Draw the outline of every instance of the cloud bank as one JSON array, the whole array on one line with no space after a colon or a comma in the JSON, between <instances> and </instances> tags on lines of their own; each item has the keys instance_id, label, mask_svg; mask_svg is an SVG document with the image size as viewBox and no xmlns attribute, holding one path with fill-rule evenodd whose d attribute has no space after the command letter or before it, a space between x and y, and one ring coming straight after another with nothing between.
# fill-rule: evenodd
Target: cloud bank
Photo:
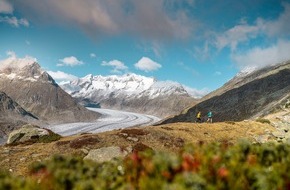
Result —
<instances>
[{"instance_id":1,"label":"cloud bank","mask_svg":"<svg viewBox=\"0 0 290 190\"><path fill-rule=\"evenodd\" d=\"M13 6L6 0L0 0L0 13L4 13L9 14L13 13Z\"/></svg>"},{"instance_id":2,"label":"cloud bank","mask_svg":"<svg viewBox=\"0 0 290 190\"><path fill-rule=\"evenodd\" d=\"M289 53L290 45L290 32L290 3L282 3L284 9L276 19L267 20L262 18L257 18L252 25L248 24L245 20L241 20L241 22L237 25L228 29L222 33L214 33L214 37L211 43L214 47L220 50L225 48L229 48L231 52L231 59L235 65L236 64L238 68L242 70L250 68L261 68L266 66L275 64L283 62L290 59L290 51ZM260 38L267 38L269 42L272 41L270 45L259 47L258 43L250 45L246 44L253 40ZM240 45L245 45L249 47L245 52L244 48L239 48Z\"/></svg>"},{"instance_id":3,"label":"cloud bank","mask_svg":"<svg viewBox=\"0 0 290 190\"><path fill-rule=\"evenodd\" d=\"M250 68L261 68L268 65L272 65L276 64L281 63L290 59L290 41L284 41L280 40L274 45L265 48L257 47L254 48L242 53L236 53L232 55L232 60L236 63L238 67L242 70Z\"/></svg>"},{"instance_id":4,"label":"cloud bank","mask_svg":"<svg viewBox=\"0 0 290 190\"><path fill-rule=\"evenodd\" d=\"M169 9L168 2L173 2L179 4L183 2L193 6L195 1L191 0L145 0L112 0L108 1L100 0L68 0L64 1L54 0L31 0L19 1L13 0L15 6L20 12L31 20L40 23L49 23L53 24L57 23L61 25L65 24L77 27L89 34L96 37L102 34L109 35L130 34L134 36L142 37L152 39L185 39L191 36L194 30L195 22L192 18L190 18L185 10L181 9Z\"/></svg>"}]
</instances>

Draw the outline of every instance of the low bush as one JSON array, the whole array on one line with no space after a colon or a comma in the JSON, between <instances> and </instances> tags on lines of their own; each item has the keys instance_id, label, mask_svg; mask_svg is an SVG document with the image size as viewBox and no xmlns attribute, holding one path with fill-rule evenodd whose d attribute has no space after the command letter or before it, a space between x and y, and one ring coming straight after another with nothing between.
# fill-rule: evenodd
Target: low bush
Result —
<instances>
[{"instance_id":1,"label":"low bush","mask_svg":"<svg viewBox=\"0 0 290 190\"><path fill-rule=\"evenodd\" d=\"M271 123L270 120L261 118L260 118L256 120L257 122L270 124Z\"/></svg>"},{"instance_id":2,"label":"low bush","mask_svg":"<svg viewBox=\"0 0 290 190\"><path fill-rule=\"evenodd\" d=\"M205 144L201 143L197 146L188 146L178 153L169 153L149 151L141 152L135 152L123 160L115 160L111 162L101 163L96 163L89 161L85 161L79 158L65 158L60 156L56 156L51 160L41 163L37 163L32 166L30 175L24 180L9 175L4 177L6 181L6 185L14 185L21 183L25 187L32 185L36 189L95 189L99 190L104 189L138 189L142 190L155 189L177 190L194 189L203 189L207 190L218 189L255 189L259 190L286 189L290 189L290 145L284 144L257 144L253 145L248 142L241 142L235 145L231 145L225 142L223 143ZM0 174L0 184L3 184L3 179ZM13 186L15 190L19 186ZM33 182L34 179L38 183Z\"/></svg>"},{"instance_id":3,"label":"low bush","mask_svg":"<svg viewBox=\"0 0 290 190\"><path fill-rule=\"evenodd\" d=\"M92 145L94 145L100 142L99 138L96 136L82 136L82 137L75 139L70 142L70 147L73 148L77 149L81 148L85 146Z\"/></svg>"}]
</instances>

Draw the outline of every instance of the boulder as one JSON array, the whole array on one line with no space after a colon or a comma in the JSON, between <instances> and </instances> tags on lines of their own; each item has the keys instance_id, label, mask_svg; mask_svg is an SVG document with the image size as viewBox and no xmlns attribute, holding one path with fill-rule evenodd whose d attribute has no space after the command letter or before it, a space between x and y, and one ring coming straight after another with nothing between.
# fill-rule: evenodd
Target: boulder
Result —
<instances>
[{"instance_id":1,"label":"boulder","mask_svg":"<svg viewBox=\"0 0 290 190\"><path fill-rule=\"evenodd\" d=\"M114 158L123 158L131 152L132 152L132 148L128 148L120 150L122 149L119 147L111 146L113 147L104 147L97 149L90 150L90 151L86 157L84 157L84 160L92 160L98 162L103 162L110 161Z\"/></svg>"},{"instance_id":2,"label":"boulder","mask_svg":"<svg viewBox=\"0 0 290 190\"><path fill-rule=\"evenodd\" d=\"M47 129L40 128L36 126L29 124L23 126L19 129L15 130L10 133L7 142L7 144L21 143L32 140L38 139L43 136L47 136L51 134L50 133Z\"/></svg>"}]
</instances>

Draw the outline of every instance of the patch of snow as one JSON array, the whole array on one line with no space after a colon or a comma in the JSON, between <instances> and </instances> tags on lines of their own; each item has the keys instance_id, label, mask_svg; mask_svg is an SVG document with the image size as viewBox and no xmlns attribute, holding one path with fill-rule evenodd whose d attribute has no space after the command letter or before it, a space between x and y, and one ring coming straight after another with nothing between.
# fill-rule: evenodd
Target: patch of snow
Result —
<instances>
[{"instance_id":1,"label":"patch of snow","mask_svg":"<svg viewBox=\"0 0 290 190\"><path fill-rule=\"evenodd\" d=\"M36 82L38 81L34 78L30 77L22 79L25 81Z\"/></svg>"},{"instance_id":2,"label":"patch of snow","mask_svg":"<svg viewBox=\"0 0 290 190\"><path fill-rule=\"evenodd\" d=\"M5 76L11 80L16 78L16 74L15 73L11 73L11 74Z\"/></svg>"},{"instance_id":3,"label":"patch of snow","mask_svg":"<svg viewBox=\"0 0 290 190\"><path fill-rule=\"evenodd\" d=\"M155 82L145 93L152 99L153 99L161 95L169 95L173 94L180 95L188 95L188 94L181 84L176 82L170 81L157 81L159 82Z\"/></svg>"},{"instance_id":4,"label":"patch of snow","mask_svg":"<svg viewBox=\"0 0 290 190\"><path fill-rule=\"evenodd\" d=\"M244 77L252 73L257 70L257 67L253 66L249 66L247 67L246 67L243 69L238 73L237 73L236 77Z\"/></svg>"},{"instance_id":5,"label":"patch of snow","mask_svg":"<svg viewBox=\"0 0 290 190\"><path fill-rule=\"evenodd\" d=\"M206 95L210 92L210 90L206 88L200 90L196 89L183 85L183 86L190 96L195 98L198 99L199 99Z\"/></svg>"}]
</instances>

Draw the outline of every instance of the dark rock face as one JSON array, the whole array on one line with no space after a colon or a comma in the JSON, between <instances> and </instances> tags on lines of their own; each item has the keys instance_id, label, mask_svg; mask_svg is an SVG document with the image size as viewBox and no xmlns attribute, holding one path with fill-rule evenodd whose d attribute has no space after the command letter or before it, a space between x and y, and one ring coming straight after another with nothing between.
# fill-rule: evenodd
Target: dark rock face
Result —
<instances>
[{"instance_id":1,"label":"dark rock face","mask_svg":"<svg viewBox=\"0 0 290 190\"><path fill-rule=\"evenodd\" d=\"M13 114L25 117L26 116L31 117L35 119L38 119L30 113L25 110L17 103L8 96L7 97L6 93L0 91L0 117L6 116L5 117L13 116ZM16 117L15 115L14 117Z\"/></svg>"},{"instance_id":2,"label":"dark rock face","mask_svg":"<svg viewBox=\"0 0 290 190\"><path fill-rule=\"evenodd\" d=\"M236 85L236 87L231 89L218 89L219 92L225 91L219 95L213 96L208 98L187 110L182 114L173 117L161 122L163 123L186 122L191 122L195 121L196 112L201 111L205 116L208 111L213 111L213 121L239 121L269 114L274 109L278 109L282 101L290 97L290 63L280 66L276 66L271 69L264 69L263 72L258 71L249 76L252 79L248 82L239 81L240 85Z\"/></svg>"},{"instance_id":3,"label":"dark rock face","mask_svg":"<svg viewBox=\"0 0 290 190\"><path fill-rule=\"evenodd\" d=\"M13 130L17 128L30 121L33 122L37 120L37 117L36 117L22 108L22 107L3 92L0 92L0 137L6 136Z\"/></svg>"}]
</instances>

